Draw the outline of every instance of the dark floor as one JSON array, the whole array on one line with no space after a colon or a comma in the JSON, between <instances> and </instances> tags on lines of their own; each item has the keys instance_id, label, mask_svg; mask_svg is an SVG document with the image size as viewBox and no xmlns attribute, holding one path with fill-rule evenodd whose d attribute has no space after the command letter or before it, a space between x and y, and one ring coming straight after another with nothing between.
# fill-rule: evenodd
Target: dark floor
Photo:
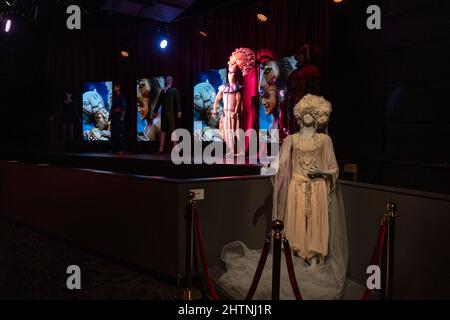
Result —
<instances>
[{"instance_id":1,"label":"dark floor","mask_svg":"<svg viewBox=\"0 0 450 320\"><path fill-rule=\"evenodd\" d=\"M176 298L177 288L135 271L117 261L93 254L49 237L18 224L0 219L0 299L55 299L59 300L80 299L172 300ZM81 280L82 290L68 291L66 284L67 279L70 275L66 274L67 266L76 265L81 268Z\"/></svg>"}]
</instances>

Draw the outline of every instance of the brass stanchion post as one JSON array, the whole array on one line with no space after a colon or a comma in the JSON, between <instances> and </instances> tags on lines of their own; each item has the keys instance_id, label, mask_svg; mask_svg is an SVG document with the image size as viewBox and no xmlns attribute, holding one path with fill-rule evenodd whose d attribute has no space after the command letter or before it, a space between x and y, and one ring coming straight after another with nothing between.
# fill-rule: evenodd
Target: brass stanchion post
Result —
<instances>
[{"instance_id":1,"label":"brass stanchion post","mask_svg":"<svg viewBox=\"0 0 450 320\"><path fill-rule=\"evenodd\" d=\"M282 237L282 231L284 228L283 222L279 220L275 220L272 224L273 234L273 263L272 286L272 300L280 300L280 283L281 261Z\"/></svg>"},{"instance_id":2,"label":"brass stanchion post","mask_svg":"<svg viewBox=\"0 0 450 320\"><path fill-rule=\"evenodd\" d=\"M202 296L200 292L194 288L193 283L193 277L192 272L194 264L194 247L195 249L194 240L194 220L195 198L195 194L190 191L188 199L188 204L186 208L185 216L186 224L186 245L185 268L185 287L181 295L183 300L199 300Z\"/></svg>"},{"instance_id":3,"label":"brass stanchion post","mask_svg":"<svg viewBox=\"0 0 450 320\"><path fill-rule=\"evenodd\" d=\"M397 205L392 202L388 202L386 208L387 210L384 216L384 221L387 225L387 230L385 248L385 253L383 265L384 265L384 269L383 276L384 274L383 289L382 291L384 300L391 300L392 298L393 277L394 263L395 225L395 218L399 216L397 212Z\"/></svg>"}]
</instances>

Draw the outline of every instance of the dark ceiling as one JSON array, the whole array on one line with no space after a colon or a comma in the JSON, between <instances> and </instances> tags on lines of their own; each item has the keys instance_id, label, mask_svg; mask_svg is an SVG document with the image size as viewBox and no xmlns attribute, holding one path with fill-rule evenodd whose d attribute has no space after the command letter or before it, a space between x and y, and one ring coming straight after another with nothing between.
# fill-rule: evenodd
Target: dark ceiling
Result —
<instances>
[{"instance_id":1,"label":"dark ceiling","mask_svg":"<svg viewBox=\"0 0 450 320\"><path fill-rule=\"evenodd\" d=\"M156 1L134 0L109 0L102 6L102 10L105 10L135 17L143 18L160 22L169 23L175 20L179 16L195 2L195 0L160 0Z\"/></svg>"},{"instance_id":2,"label":"dark ceiling","mask_svg":"<svg viewBox=\"0 0 450 320\"><path fill-rule=\"evenodd\" d=\"M118 17L124 21L130 21L130 19L141 19L150 20L161 23L169 23L185 19L193 18L200 15L209 13L222 7L251 2L255 0L248 1L240 0L14 0L7 0L14 5L8 6L6 0L0 0L0 13L13 12L17 15L30 21L36 22L40 25L52 25L57 21L58 24L67 17L66 10L67 6L71 4L75 4L80 6L83 12L90 20L94 21L98 19L97 25L102 23L111 17ZM116 23L118 19L114 19Z\"/></svg>"}]
</instances>

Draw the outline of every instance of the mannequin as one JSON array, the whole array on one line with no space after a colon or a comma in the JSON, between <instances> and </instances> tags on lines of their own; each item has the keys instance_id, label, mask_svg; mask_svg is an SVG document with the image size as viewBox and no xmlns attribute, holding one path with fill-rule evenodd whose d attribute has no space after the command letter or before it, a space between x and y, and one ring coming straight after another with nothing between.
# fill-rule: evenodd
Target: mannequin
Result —
<instances>
[{"instance_id":1,"label":"mannequin","mask_svg":"<svg viewBox=\"0 0 450 320\"><path fill-rule=\"evenodd\" d=\"M241 75L240 70L236 65L230 65L228 72L228 84L219 87L219 93L216 98L214 105L213 117L217 117L217 111L221 100L224 99L223 114L220 123L220 129L223 140L225 141L228 148L227 157L234 155L234 138L236 130L240 129L240 123L242 107L242 94L241 92L242 86L239 85L238 78Z\"/></svg>"},{"instance_id":2,"label":"mannequin","mask_svg":"<svg viewBox=\"0 0 450 320\"><path fill-rule=\"evenodd\" d=\"M326 127L331 111L331 104L322 97L307 95L296 106L293 112L301 128L299 132L286 138L280 152L278 173L273 177L273 197L272 220L279 219L285 222L285 234L294 252L293 262L296 275L302 295L305 300L318 300L341 299L345 285L348 256L347 234L342 194L336 184L338 169L330 136L318 132L319 129ZM261 250L250 250L242 241L235 241L222 248L222 259L226 267L226 271L219 280L222 286L236 299L244 298L250 286L261 255ZM272 290L272 267L269 262L265 267L254 299L259 300L270 299ZM286 269L286 261L282 256L280 299L294 299L293 292Z\"/></svg>"},{"instance_id":3,"label":"mannequin","mask_svg":"<svg viewBox=\"0 0 450 320\"><path fill-rule=\"evenodd\" d=\"M182 115L180 101L180 95L178 90L173 85L174 79L171 75L166 78L166 86L160 93L157 101L155 106L153 110L153 119L157 118L157 113L160 107L161 109L161 124L160 143L160 147L156 154L163 154L167 135L167 132L171 132L175 131L176 127L175 120L175 115L178 119L182 119ZM176 145L173 141L173 147Z\"/></svg>"},{"instance_id":4,"label":"mannequin","mask_svg":"<svg viewBox=\"0 0 450 320\"><path fill-rule=\"evenodd\" d=\"M329 228L329 197L334 188L338 175L339 170L333 148L332 142L329 136L317 132L320 125L324 126L328 121L331 110L331 104L321 97L307 94L294 109L294 115L300 126L300 131L286 139L280 155L280 168L274 182L283 181L282 185L275 183L274 188L274 199L275 205L273 214L279 218L284 215L286 237L290 241L295 253L313 266L319 261L323 265L328 254ZM280 192L284 194L280 199Z\"/></svg>"},{"instance_id":5,"label":"mannequin","mask_svg":"<svg viewBox=\"0 0 450 320\"><path fill-rule=\"evenodd\" d=\"M235 132L241 128L241 120L243 105L243 86L239 85L244 82L243 77L247 76L254 67L255 63L255 55L253 51L247 48L239 48L234 51L230 57L228 63L228 83L219 87L219 92L215 101L212 115L216 118L220 101L224 99L223 110L223 114L220 120L219 127L222 137L226 144L228 150L226 156L231 157L236 156L241 157L245 156L245 150L237 150L237 154L235 154L235 144L234 137L236 136L238 140L238 148L240 145L239 140L241 136Z\"/></svg>"}]
</instances>

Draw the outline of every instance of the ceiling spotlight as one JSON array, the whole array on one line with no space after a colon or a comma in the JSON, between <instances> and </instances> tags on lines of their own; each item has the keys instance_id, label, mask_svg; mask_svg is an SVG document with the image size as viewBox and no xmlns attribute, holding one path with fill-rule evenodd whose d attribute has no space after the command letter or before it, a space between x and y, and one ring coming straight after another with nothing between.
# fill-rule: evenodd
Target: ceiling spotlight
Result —
<instances>
[{"instance_id":1,"label":"ceiling spotlight","mask_svg":"<svg viewBox=\"0 0 450 320\"><path fill-rule=\"evenodd\" d=\"M260 13L257 14L257 20L262 23L266 23L268 20L268 18L266 14L260 12Z\"/></svg>"},{"instance_id":2,"label":"ceiling spotlight","mask_svg":"<svg viewBox=\"0 0 450 320\"><path fill-rule=\"evenodd\" d=\"M10 6L10 7L15 5L16 1L14 0L5 0L6 5Z\"/></svg>"},{"instance_id":3,"label":"ceiling spotlight","mask_svg":"<svg viewBox=\"0 0 450 320\"><path fill-rule=\"evenodd\" d=\"M6 22L4 31L7 33L9 33L11 29L12 25L12 21L11 19L7 19Z\"/></svg>"},{"instance_id":4,"label":"ceiling spotlight","mask_svg":"<svg viewBox=\"0 0 450 320\"><path fill-rule=\"evenodd\" d=\"M258 21L261 23L266 23L268 20L268 2L266 1L261 1L263 2L259 2L257 6L257 12L256 16Z\"/></svg>"},{"instance_id":5,"label":"ceiling spotlight","mask_svg":"<svg viewBox=\"0 0 450 320\"><path fill-rule=\"evenodd\" d=\"M205 38L207 38L209 35L209 24L213 23L213 20L211 16L202 16L199 21L200 26L197 32L198 32L199 35Z\"/></svg>"},{"instance_id":6,"label":"ceiling spotlight","mask_svg":"<svg viewBox=\"0 0 450 320\"><path fill-rule=\"evenodd\" d=\"M198 34L205 38L209 37L208 36L208 30L204 27L200 27L198 31Z\"/></svg>"},{"instance_id":7,"label":"ceiling spotlight","mask_svg":"<svg viewBox=\"0 0 450 320\"><path fill-rule=\"evenodd\" d=\"M133 53L136 46L136 37L135 33L131 32L130 33L124 34L121 37L120 44L118 48L118 52L120 52L121 57L126 58L130 57Z\"/></svg>"},{"instance_id":8,"label":"ceiling spotlight","mask_svg":"<svg viewBox=\"0 0 450 320\"><path fill-rule=\"evenodd\" d=\"M164 40L161 40L160 44L160 48L162 49L166 49L168 47L168 43L169 44L167 39L162 39Z\"/></svg>"},{"instance_id":9,"label":"ceiling spotlight","mask_svg":"<svg viewBox=\"0 0 450 320\"><path fill-rule=\"evenodd\" d=\"M333 2L338 3L340 3L344 1L342 0L333 0Z\"/></svg>"},{"instance_id":10,"label":"ceiling spotlight","mask_svg":"<svg viewBox=\"0 0 450 320\"><path fill-rule=\"evenodd\" d=\"M163 25L157 29L157 35L158 33L157 39L159 43L159 47L164 50L165 49L169 46L169 39L170 39L168 27L167 25Z\"/></svg>"}]
</instances>

